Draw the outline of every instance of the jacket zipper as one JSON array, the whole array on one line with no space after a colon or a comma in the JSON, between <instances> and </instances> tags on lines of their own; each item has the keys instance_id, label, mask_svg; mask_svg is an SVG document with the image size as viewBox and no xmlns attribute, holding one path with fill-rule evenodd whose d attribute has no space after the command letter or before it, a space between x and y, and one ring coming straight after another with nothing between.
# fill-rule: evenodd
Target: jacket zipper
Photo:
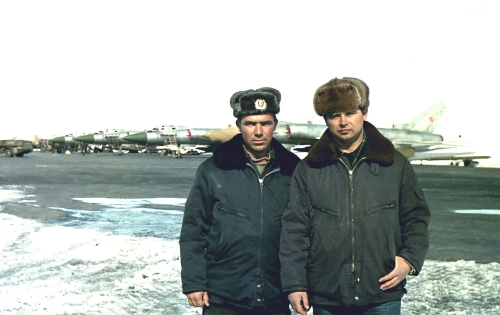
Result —
<instances>
[{"instance_id":1,"label":"jacket zipper","mask_svg":"<svg viewBox=\"0 0 500 315\"><path fill-rule=\"evenodd\" d=\"M351 230L351 270L354 274L356 270L355 267L355 233L354 228L355 230L354 213L354 181L353 183L354 176L354 172L357 167L362 161L366 159L366 157L362 157L354 166L351 170L343 160L339 158L338 160L344 165L348 172L349 178L349 188L350 192L349 205L350 218Z\"/></svg>"},{"instance_id":2,"label":"jacket zipper","mask_svg":"<svg viewBox=\"0 0 500 315\"><path fill-rule=\"evenodd\" d=\"M261 203L259 204L261 205L260 212L260 249L262 249L262 238L264 230L264 218L263 199L263 186L265 178L271 174L278 172L281 169L279 168L274 169L269 172L262 178L260 178L260 175L258 171L249 163L246 164L256 173L258 179L260 190ZM260 276L260 271L262 263L262 254L260 254L259 257L258 266L259 266L257 275Z\"/></svg>"}]
</instances>

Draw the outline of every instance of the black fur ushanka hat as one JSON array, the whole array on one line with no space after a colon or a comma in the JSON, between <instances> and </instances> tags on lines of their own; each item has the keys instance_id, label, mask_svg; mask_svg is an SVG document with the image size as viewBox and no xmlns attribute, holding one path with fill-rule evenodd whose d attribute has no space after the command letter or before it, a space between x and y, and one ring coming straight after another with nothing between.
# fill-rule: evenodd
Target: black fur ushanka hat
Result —
<instances>
[{"instance_id":1,"label":"black fur ushanka hat","mask_svg":"<svg viewBox=\"0 0 500 315\"><path fill-rule=\"evenodd\" d=\"M255 115L269 113L277 114L280 110L281 95L279 91L273 88L268 87L264 87L256 90L252 90L240 91L233 94L230 100L230 104L233 111L233 115L238 118L239 117L249 115Z\"/></svg>"},{"instance_id":2,"label":"black fur ushanka hat","mask_svg":"<svg viewBox=\"0 0 500 315\"><path fill-rule=\"evenodd\" d=\"M363 111L369 106L369 88L362 80L345 77L341 79L334 78L318 88L315 92L313 102L315 111L318 115L323 116L333 113L346 111L358 107Z\"/></svg>"}]
</instances>

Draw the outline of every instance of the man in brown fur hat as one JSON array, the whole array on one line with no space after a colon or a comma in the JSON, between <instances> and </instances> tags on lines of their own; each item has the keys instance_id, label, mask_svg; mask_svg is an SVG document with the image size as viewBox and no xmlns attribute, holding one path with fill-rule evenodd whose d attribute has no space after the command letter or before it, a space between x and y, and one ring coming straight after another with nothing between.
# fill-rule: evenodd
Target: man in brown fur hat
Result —
<instances>
[{"instance_id":1,"label":"man in brown fur hat","mask_svg":"<svg viewBox=\"0 0 500 315\"><path fill-rule=\"evenodd\" d=\"M199 166L195 180L186 203L180 238L181 272L183 290L191 306L203 308L203 315L290 315L289 305L286 295L282 295L280 280L279 243L282 215L290 199L290 180L299 158L281 145L273 136L277 123L276 115L280 109L281 94L274 88L261 88L233 93L230 102L240 133L217 147L212 156Z\"/></svg>"},{"instance_id":2,"label":"man in brown fur hat","mask_svg":"<svg viewBox=\"0 0 500 315\"><path fill-rule=\"evenodd\" d=\"M328 128L297 167L293 176L291 188L291 201L283 216L280 253L283 291L289 293L289 299L295 311L304 315L312 305L314 315L351 314L400 314L402 296L405 292L406 275L419 275L428 247L428 226L430 211L410 163L373 125L366 121L369 103L369 88L363 81L353 78L334 79L316 89L313 101L316 113L323 117Z\"/></svg>"}]
</instances>

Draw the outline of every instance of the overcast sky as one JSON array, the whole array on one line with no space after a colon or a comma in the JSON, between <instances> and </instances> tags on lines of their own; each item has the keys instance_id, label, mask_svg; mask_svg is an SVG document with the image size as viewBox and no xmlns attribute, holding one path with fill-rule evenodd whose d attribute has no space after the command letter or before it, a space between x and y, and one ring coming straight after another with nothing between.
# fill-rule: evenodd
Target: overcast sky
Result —
<instances>
[{"instance_id":1,"label":"overcast sky","mask_svg":"<svg viewBox=\"0 0 500 315\"><path fill-rule=\"evenodd\" d=\"M450 138L461 134L467 138L492 137L497 123L500 52L498 41L500 6L496 1L218 1L71 1L0 1L0 135L35 135L48 136L78 132L92 132L105 128L148 129L158 125L172 124L193 127L224 127L234 122L229 104L230 96L236 91L271 86L282 92L280 120L302 122L313 116L312 98L316 88L334 77L357 77L369 84L371 101L368 120L379 127L391 127L393 123L405 123L441 99L448 107L436 131Z\"/></svg>"}]
</instances>

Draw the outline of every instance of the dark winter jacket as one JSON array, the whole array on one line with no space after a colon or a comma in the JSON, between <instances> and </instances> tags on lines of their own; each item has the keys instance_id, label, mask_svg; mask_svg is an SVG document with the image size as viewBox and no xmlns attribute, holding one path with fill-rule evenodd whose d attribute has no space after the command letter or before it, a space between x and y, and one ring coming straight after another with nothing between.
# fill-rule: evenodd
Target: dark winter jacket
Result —
<instances>
[{"instance_id":1,"label":"dark winter jacket","mask_svg":"<svg viewBox=\"0 0 500 315\"><path fill-rule=\"evenodd\" d=\"M291 176L295 167L300 159L294 154L285 149L277 140L272 140L272 158L261 176L253 164L249 162L243 148L242 135L238 134L231 140L218 146L211 157L202 163L198 169L194 184L187 199L180 238L183 290L185 294L198 291L208 291L210 302L235 305L239 307L251 308L264 306L276 301L280 295L280 282L279 243L282 215L289 201Z\"/></svg>"},{"instance_id":2,"label":"dark winter jacket","mask_svg":"<svg viewBox=\"0 0 500 315\"><path fill-rule=\"evenodd\" d=\"M283 216L283 223L280 254L283 292L308 291L311 304L330 305L363 305L386 302L401 299L406 281L402 281L395 289L381 291L378 279L390 273L395 265L395 256L402 256L416 269L417 273L421 270L428 247L428 226L430 212L410 162L370 123L364 122L366 141L362 157L350 170L347 163L341 159L335 147L331 133L327 130L296 168L291 185L291 201Z\"/></svg>"}]
</instances>

